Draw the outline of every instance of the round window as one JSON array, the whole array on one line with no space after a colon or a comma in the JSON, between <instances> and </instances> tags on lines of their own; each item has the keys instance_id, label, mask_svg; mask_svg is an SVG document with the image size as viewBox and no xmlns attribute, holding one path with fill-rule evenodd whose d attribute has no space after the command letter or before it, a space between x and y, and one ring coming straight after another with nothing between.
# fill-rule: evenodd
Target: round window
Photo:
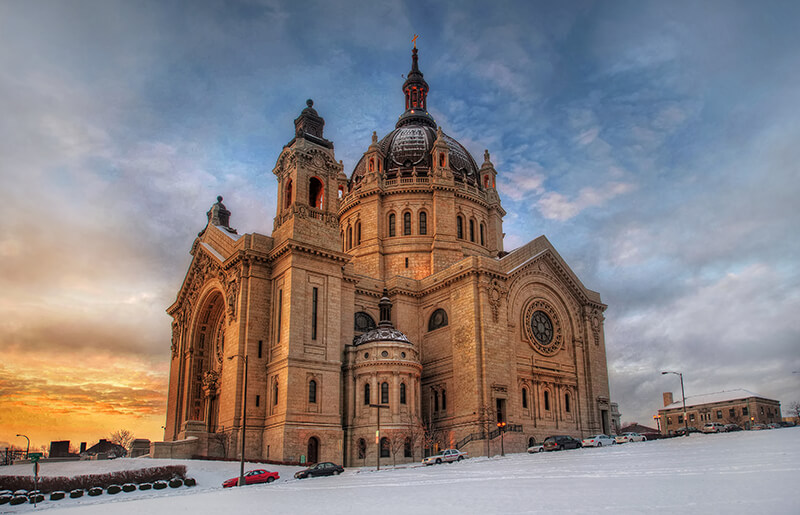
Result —
<instances>
[{"instance_id":1,"label":"round window","mask_svg":"<svg viewBox=\"0 0 800 515\"><path fill-rule=\"evenodd\" d=\"M367 359L369 357L369 353L365 352L364 354L364 358Z\"/></svg>"},{"instance_id":2,"label":"round window","mask_svg":"<svg viewBox=\"0 0 800 515\"><path fill-rule=\"evenodd\" d=\"M405 358L406 357L406 353L405 352L401 352L401 358Z\"/></svg>"},{"instance_id":3,"label":"round window","mask_svg":"<svg viewBox=\"0 0 800 515\"><path fill-rule=\"evenodd\" d=\"M524 330L525 336L532 347L540 353L549 356L556 354L561 349L563 337L561 325L555 309L543 300L535 300L529 304L525 311L524 323L525 321Z\"/></svg>"},{"instance_id":4,"label":"round window","mask_svg":"<svg viewBox=\"0 0 800 515\"><path fill-rule=\"evenodd\" d=\"M387 358L389 355L389 354L386 350L382 351L381 355L383 358Z\"/></svg>"}]
</instances>

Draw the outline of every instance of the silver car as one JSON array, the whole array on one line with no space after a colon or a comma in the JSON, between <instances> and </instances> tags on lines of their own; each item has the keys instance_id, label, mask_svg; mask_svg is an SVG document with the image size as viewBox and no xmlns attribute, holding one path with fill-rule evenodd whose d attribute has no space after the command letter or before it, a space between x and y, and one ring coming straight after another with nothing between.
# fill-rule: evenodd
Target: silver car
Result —
<instances>
[{"instance_id":1,"label":"silver car","mask_svg":"<svg viewBox=\"0 0 800 515\"><path fill-rule=\"evenodd\" d=\"M612 445L616 444L615 439L607 435L603 434L593 435L582 440L582 447L599 447Z\"/></svg>"}]
</instances>

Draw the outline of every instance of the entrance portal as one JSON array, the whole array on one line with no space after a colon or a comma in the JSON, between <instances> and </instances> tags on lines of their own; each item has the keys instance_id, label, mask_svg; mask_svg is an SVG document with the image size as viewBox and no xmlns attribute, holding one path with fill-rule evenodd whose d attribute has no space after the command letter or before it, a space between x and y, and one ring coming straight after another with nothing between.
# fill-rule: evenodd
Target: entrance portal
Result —
<instances>
[{"instance_id":1,"label":"entrance portal","mask_svg":"<svg viewBox=\"0 0 800 515\"><path fill-rule=\"evenodd\" d=\"M307 455L307 463L317 463L319 459L319 440L315 437L311 437L308 442Z\"/></svg>"}]
</instances>

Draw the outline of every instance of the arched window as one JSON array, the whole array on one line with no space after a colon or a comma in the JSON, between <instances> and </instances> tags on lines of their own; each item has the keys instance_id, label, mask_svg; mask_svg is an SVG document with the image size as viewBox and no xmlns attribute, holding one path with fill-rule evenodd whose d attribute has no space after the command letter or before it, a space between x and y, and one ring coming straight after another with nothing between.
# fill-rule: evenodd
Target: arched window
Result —
<instances>
[{"instance_id":1,"label":"arched window","mask_svg":"<svg viewBox=\"0 0 800 515\"><path fill-rule=\"evenodd\" d=\"M485 246L484 231L484 225L482 222L480 225L480 245Z\"/></svg>"},{"instance_id":2,"label":"arched window","mask_svg":"<svg viewBox=\"0 0 800 515\"><path fill-rule=\"evenodd\" d=\"M389 386L387 382L383 382L381 385L381 404L388 404L389 402Z\"/></svg>"},{"instance_id":3,"label":"arched window","mask_svg":"<svg viewBox=\"0 0 800 515\"><path fill-rule=\"evenodd\" d=\"M389 237L393 237L396 235L395 228L396 216L393 212L389 215L388 224L388 233Z\"/></svg>"},{"instance_id":4,"label":"arched window","mask_svg":"<svg viewBox=\"0 0 800 515\"><path fill-rule=\"evenodd\" d=\"M475 224L474 220L469 220L469 238L471 242L475 242Z\"/></svg>"},{"instance_id":5,"label":"arched window","mask_svg":"<svg viewBox=\"0 0 800 515\"><path fill-rule=\"evenodd\" d=\"M390 457L390 443L388 437L382 437L380 441L380 458L386 458Z\"/></svg>"},{"instance_id":6,"label":"arched window","mask_svg":"<svg viewBox=\"0 0 800 515\"><path fill-rule=\"evenodd\" d=\"M418 217L419 215L419 234L422 235L426 235L427 233L427 213L424 211L420 211Z\"/></svg>"},{"instance_id":7,"label":"arched window","mask_svg":"<svg viewBox=\"0 0 800 515\"><path fill-rule=\"evenodd\" d=\"M347 248L348 250L352 248L352 227L348 227L347 230Z\"/></svg>"},{"instance_id":8,"label":"arched window","mask_svg":"<svg viewBox=\"0 0 800 515\"><path fill-rule=\"evenodd\" d=\"M457 216L457 237L458 239L462 239L464 238L464 234L463 219L461 216Z\"/></svg>"},{"instance_id":9,"label":"arched window","mask_svg":"<svg viewBox=\"0 0 800 515\"><path fill-rule=\"evenodd\" d=\"M365 383L364 388L364 405L369 405L370 403L370 385L369 383Z\"/></svg>"},{"instance_id":10,"label":"arched window","mask_svg":"<svg viewBox=\"0 0 800 515\"><path fill-rule=\"evenodd\" d=\"M357 222L356 225L356 230L355 243L357 246L361 244L361 222Z\"/></svg>"},{"instance_id":11,"label":"arched window","mask_svg":"<svg viewBox=\"0 0 800 515\"><path fill-rule=\"evenodd\" d=\"M446 411L447 407L446 395L446 391L442 389L441 396L441 407L442 411Z\"/></svg>"},{"instance_id":12,"label":"arched window","mask_svg":"<svg viewBox=\"0 0 800 515\"><path fill-rule=\"evenodd\" d=\"M368 165L369 172L373 172L374 170L374 166L375 162L374 157L371 157L369 160L369 167Z\"/></svg>"},{"instance_id":13,"label":"arched window","mask_svg":"<svg viewBox=\"0 0 800 515\"><path fill-rule=\"evenodd\" d=\"M444 167L446 166L446 154L442 152L442 153L439 154L439 166L443 168Z\"/></svg>"},{"instance_id":14,"label":"arched window","mask_svg":"<svg viewBox=\"0 0 800 515\"><path fill-rule=\"evenodd\" d=\"M545 390L544 393L544 409L547 411L551 410L550 409L550 404L549 391Z\"/></svg>"},{"instance_id":15,"label":"arched window","mask_svg":"<svg viewBox=\"0 0 800 515\"><path fill-rule=\"evenodd\" d=\"M292 202L293 188L293 184L291 179L289 179L286 186L285 191L285 203L284 208L288 208L291 204Z\"/></svg>"},{"instance_id":16,"label":"arched window","mask_svg":"<svg viewBox=\"0 0 800 515\"><path fill-rule=\"evenodd\" d=\"M565 411L569 413L570 411L570 397L569 393L565 393Z\"/></svg>"},{"instance_id":17,"label":"arched window","mask_svg":"<svg viewBox=\"0 0 800 515\"><path fill-rule=\"evenodd\" d=\"M308 388L308 403L317 403L317 385L316 381L312 379L309 383Z\"/></svg>"},{"instance_id":18,"label":"arched window","mask_svg":"<svg viewBox=\"0 0 800 515\"><path fill-rule=\"evenodd\" d=\"M357 312L354 316L354 330L358 332L366 332L376 328L376 324L374 320L368 313L364 312Z\"/></svg>"},{"instance_id":19,"label":"arched window","mask_svg":"<svg viewBox=\"0 0 800 515\"><path fill-rule=\"evenodd\" d=\"M278 405L279 393L279 387L277 381L275 381L273 387L274 392L273 399L273 406L277 406Z\"/></svg>"},{"instance_id":20,"label":"arched window","mask_svg":"<svg viewBox=\"0 0 800 515\"><path fill-rule=\"evenodd\" d=\"M531 447L535 445L536 441L535 437L529 437L528 442L528 447Z\"/></svg>"},{"instance_id":21,"label":"arched window","mask_svg":"<svg viewBox=\"0 0 800 515\"><path fill-rule=\"evenodd\" d=\"M522 405L523 409L527 409L528 407L528 393L527 388L522 388Z\"/></svg>"},{"instance_id":22,"label":"arched window","mask_svg":"<svg viewBox=\"0 0 800 515\"><path fill-rule=\"evenodd\" d=\"M365 459L366 457L366 443L365 439L361 438L358 442L358 459Z\"/></svg>"},{"instance_id":23,"label":"arched window","mask_svg":"<svg viewBox=\"0 0 800 515\"><path fill-rule=\"evenodd\" d=\"M323 183L317 177L312 177L309 181L309 205L314 208L321 209L323 208L324 194L324 190Z\"/></svg>"},{"instance_id":24,"label":"arched window","mask_svg":"<svg viewBox=\"0 0 800 515\"><path fill-rule=\"evenodd\" d=\"M443 309L439 308L434 311L431 315L429 321L428 327L428 331L432 331L434 330L448 325L448 320L447 313Z\"/></svg>"},{"instance_id":25,"label":"arched window","mask_svg":"<svg viewBox=\"0 0 800 515\"><path fill-rule=\"evenodd\" d=\"M434 412L438 412L439 410L439 396L437 391L433 391L433 396Z\"/></svg>"},{"instance_id":26,"label":"arched window","mask_svg":"<svg viewBox=\"0 0 800 515\"><path fill-rule=\"evenodd\" d=\"M408 437L406 437L404 443L404 457L409 458L413 457L412 456L412 450L411 439Z\"/></svg>"},{"instance_id":27,"label":"arched window","mask_svg":"<svg viewBox=\"0 0 800 515\"><path fill-rule=\"evenodd\" d=\"M484 177L484 187L487 188L489 187L489 177L490 176L486 175Z\"/></svg>"},{"instance_id":28,"label":"arched window","mask_svg":"<svg viewBox=\"0 0 800 515\"><path fill-rule=\"evenodd\" d=\"M400 386L400 403L405 405L406 403L406 387L405 383L401 383Z\"/></svg>"},{"instance_id":29,"label":"arched window","mask_svg":"<svg viewBox=\"0 0 800 515\"><path fill-rule=\"evenodd\" d=\"M403 234L406 235L411 235L411 216L410 212L406 212L403 216Z\"/></svg>"},{"instance_id":30,"label":"arched window","mask_svg":"<svg viewBox=\"0 0 800 515\"><path fill-rule=\"evenodd\" d=\"M342 249L343 253L346 249L346 243L345 234L344 230L342 231L341 232Z\"/></svg>"}]
</instances>

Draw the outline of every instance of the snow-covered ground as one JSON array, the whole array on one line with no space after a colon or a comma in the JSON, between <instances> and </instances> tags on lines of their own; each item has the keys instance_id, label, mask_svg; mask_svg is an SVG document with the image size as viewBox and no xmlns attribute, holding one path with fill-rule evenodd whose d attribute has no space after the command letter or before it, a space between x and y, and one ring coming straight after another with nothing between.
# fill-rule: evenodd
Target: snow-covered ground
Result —
<instances>
[{"instance_id":1,"label":"snow-covered ground","mask_svg":"<svg viewBox=\"0 0 800 515\"><path fill-rule=\"evenodd\" d=\"M238 475L238 463L178 460L125 459L102 462L77 462L42 465L42 473L50 475L84 474L173 463L187 464L189 475L198 479L198 487L127 493L41 503L36 510L57 509L59 514L122 514L231 513L235 514L312 513L467 513L651 513L800 513L795 491L800 482L800 427L691 437L530 455L517 454L491 458L472 458L460 463L424 467L415 465L396 469L348 469L339 477L293 480L297 467L248 464L247 469L262 468L279 471L282 479L272 484L222 490L221 481ZM0 513L20 513L34 511L33 505L10 506L0 506ZM30 465L0 468L0 475L29 473Z\"/></svg>"}]
</instances>

